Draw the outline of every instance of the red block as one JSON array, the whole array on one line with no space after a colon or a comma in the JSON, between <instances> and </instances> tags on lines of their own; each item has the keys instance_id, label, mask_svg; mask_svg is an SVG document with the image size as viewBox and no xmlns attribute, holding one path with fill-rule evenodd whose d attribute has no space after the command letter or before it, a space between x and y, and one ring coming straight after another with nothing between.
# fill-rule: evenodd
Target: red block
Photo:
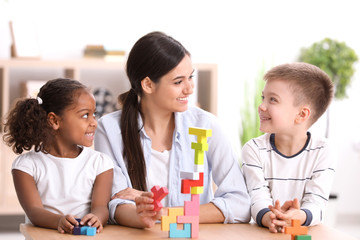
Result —
<instances>
[{"instance_id":1,"label":"red block","mask_svg":"<svg viewBox=\"0 0 360 240\"><path fill-rule=\"evenodd\" d=\"M160 187L156 185L150 190L153 192L154 196L153 198L154 200L153 205L154 203L154 211L158 211L163 207L160 201L168 194L168 189L165 187Z\"/></svg>"},{"instance_id":2,"label":"red block","mask_svg":"<svg viewBox=\"0 0 360 240\"><path fill-rule=\"evenodd\" d=\"M191 190L191 187L195 186L199 187L203 186L203 182L204 174L205 173L201 172L199 174L199 180L183 179L182 180L181 189L181 193L185 194L189 194Z\"/></svg>"}]
</instances>

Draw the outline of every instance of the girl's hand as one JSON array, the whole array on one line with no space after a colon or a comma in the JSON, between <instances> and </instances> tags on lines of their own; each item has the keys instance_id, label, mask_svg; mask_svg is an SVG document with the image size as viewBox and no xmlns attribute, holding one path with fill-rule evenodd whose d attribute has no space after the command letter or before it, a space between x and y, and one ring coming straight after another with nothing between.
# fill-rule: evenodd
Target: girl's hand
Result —
<instances>
[{"instance_id":1,"label":"girl's hand","mask_svg":"<svg viewBox=\"0 0 360 240\"><path fill-rule=\"evenodd\" d=\"M90 213L86 215L81 219L81 220L80 224L92 227L96 227L97 229L97 233L100 233L102 231L103 227L102 223L101 222L97 216L91 213Z\"/></svg>"},{"instance_id":2,"label":"girl's hand","mask_svg":"<svg viewBox=\"0 0 360 240\"><path fill-rule=\"evenodd\" d=\"M137 197L140 197L142 193L144 193L145 192L141 191L131 188L127 188L121 191L120 191L112 196L111 199L112 200L116 198L124 199L129 200L135 201L136 196Z\"/></svg>"},{"instance_id":3,"label":"girl's hand","mask_svg":"<svg viewBox=\"0 0 360 240\"><path fill-rule=\"evenodd\" d=\"M76 227L79 224L75 218L74 216L70 215L64 215L66 216L62 216L59 220L57 229L59 233L67 233L71 234L73 230L75 224Z\"/></svg>"},{"instance_id":4,"label":"girl's hand","mask_svg":"<svg viewBox=\"0 0 360 240\"><path fill-rule=\"evenodd\" d=\"M162 211L154 211L153 198L153 193L151 192L145 192L141 194L141 196L135 198L136 208L136 212L141 223L145 228L150 228L154 226L156 221L160 219Z\"/></svg>"}]
</instances>

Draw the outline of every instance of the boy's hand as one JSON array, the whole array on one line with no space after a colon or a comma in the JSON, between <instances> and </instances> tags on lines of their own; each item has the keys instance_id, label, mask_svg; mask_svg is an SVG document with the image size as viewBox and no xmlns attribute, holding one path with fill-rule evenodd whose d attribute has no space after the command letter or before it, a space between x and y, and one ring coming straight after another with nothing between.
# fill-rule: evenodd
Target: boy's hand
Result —
<instances>
[{"instance_id":1,"label":"boy's hand","mask_svg":"<svg viewBox=\"0 0 360 240\"><path fill-rule=\"evenodd\" d=\"M136 197L135 199L136 207L136 212L141 223L146 228L150 228L154 226L156 221L160 219L162 211L154 211L153 198L153 193L151 192L143 192L140 197Z\"/></svg>"},{"instance_id":2,"label":"boy's hand","mask_svg":"<svg viewBox=\"0 0 360 240\"><path fill-rule=\"evenodd\" d=\"M265 213L262 219L262 223L264 227L265 226L268 227L270 232L274 233L278 232L277 230L277 226L272 222L276 219L276 215L271 211L267 211L269 212Z\"/></svg>"},{"instance_id":3,"label":"boy's hand","mask_svg":"<svg viewBox=\"0 0 360 240\"><path fill-rule=\"evenodd\" d=\"M69 233L71 234L75 225L76 227L79 224L75 218L74 216L70 215L65 215L60 218L58 224L58 229L57 227L58 232L63 233Z\"/></svg>"},{"instance_id":4,"label":"boy's hand","mask_svg":"<svg viewBox=\"0 0 360 240\"><path fill-rule=\"evenodd\" d=\"M101 232L103 228L103 224L102 226L101 222L97 216L91 213L89 213L82 218L80 222L81 225L86 225L92 227L96 227L97 229L97 233Z\"/></svg>"},{"instance_id":5,"label":"boy's hand","mask_svg":"<svg viewBox=\"0 0 360 240\"><path fill-rule=\"evenodd\" d=\"M291 226L291 219L300 219L303 224L304 215L307 216L300 209L300 204L297 198L296 198L292 201L286 201L279 209L279 205L275 204L275 207L269 206L272 212L276 215L276 219L272 222L276 225L282 227L282 232L285 231L283 227L287 226Z\"/></svg>"}]
</instances>

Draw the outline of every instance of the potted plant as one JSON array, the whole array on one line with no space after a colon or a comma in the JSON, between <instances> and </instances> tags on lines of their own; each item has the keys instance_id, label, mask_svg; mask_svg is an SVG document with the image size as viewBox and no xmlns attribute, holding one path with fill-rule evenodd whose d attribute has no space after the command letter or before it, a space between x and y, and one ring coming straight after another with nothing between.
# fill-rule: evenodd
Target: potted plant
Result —
<instances>
[{"instance_id":1,"label":"potted plant","mask_svg":"<svg viewBox=\"0 0 360 240\"><path fill-rule=\"evenodd\" d=\"M326 38L322 40L313 44L308 48L301 49L301 53L298 59L302 62L306 62L317 66L326 72L334 83L335 93L335 99L342 99L347 97L346 91L348 87L351 83L351 79L355 71L353 65L358 59L358 58L354 50L346 45L344 42L340 42L330 38ZM329 109L326 114L327 114L327 121L325 133L325 137L328 137L329 133Z\"/></svg>"}]
</instances>

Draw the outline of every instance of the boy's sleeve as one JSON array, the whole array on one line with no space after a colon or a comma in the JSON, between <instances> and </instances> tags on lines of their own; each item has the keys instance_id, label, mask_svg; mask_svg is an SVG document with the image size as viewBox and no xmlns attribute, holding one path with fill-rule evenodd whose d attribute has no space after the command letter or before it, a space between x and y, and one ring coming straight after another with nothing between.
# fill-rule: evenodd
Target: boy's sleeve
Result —
<instances>
[{"instance_id":1,"label":"boy's sleeve","mask_svg":"<svg viewBox=\"0 0 360 240\"><path fill-rule=\"evenodd\" d=\"M253 142L255 140L251 140L245 144L242 150L242 168L244 175L246 183L251 199L251 214L252 218L256 221L258 225L263 227L262 222L262 218L264 214L271 210L267 207L270 205L273 205L273 202L270 191L269 184L265 179L264 175L264 171L262 161L259 154L258 146Z\"/></svg>"},{"instance_id":2,"label":"boy's sleeve","mask_svg":"<svg viewBox=\"0 0 360 240\"><path fill-rule=\"evenodd\" d=\"M336 154L333 147L332 149L327 143L321 150L317 162L316 166L311 176L311 178L306 184L305 189L304 196L301 202L301 207L305 212L309 210L311 214L307 214L307 219L304 225L312 226L320 223L325 213L326 206L328 202L330 193L332 186L333 180L335 175L336 161Z\"/></svg>"}]
</instances>

